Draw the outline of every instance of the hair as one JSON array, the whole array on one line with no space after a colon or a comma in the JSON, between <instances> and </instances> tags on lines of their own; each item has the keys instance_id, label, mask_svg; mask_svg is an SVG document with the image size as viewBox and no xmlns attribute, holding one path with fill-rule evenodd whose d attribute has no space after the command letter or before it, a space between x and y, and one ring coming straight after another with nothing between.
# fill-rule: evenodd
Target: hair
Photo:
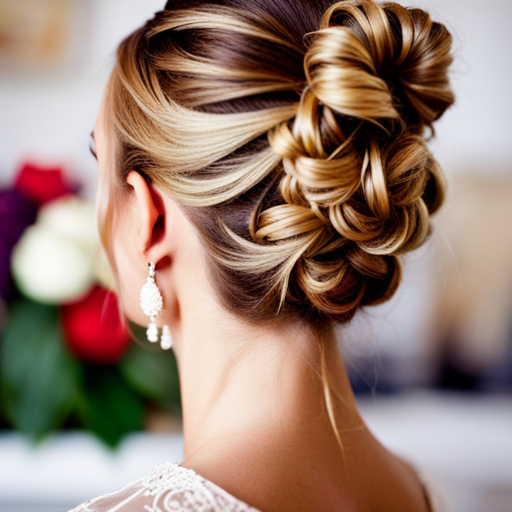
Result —
<instances>
[{"instance_id":1,"label":"hair","mask_svg":"<svg viewBox=\"0 0 512 512\"><path fill-rule=\"evenodd\" d=\"M108 112L117 145L115 184L119 191L126 187L126 174L134 169L178 203L201 237L213 288L224 307L251 322L274 322L298 317L317 327L348 322L360 307L383 303L395 293L401 277L400 255L421 245L430 232L429 216L440 207L445 192L442 172L425 144L426 135L433 133L433 124L454 101L447 76L451 58L451 37L444 25L433 21L424 10L368 0L205 0L174 0L121 43L109 85Z\"/></svg>"}]
</instances>

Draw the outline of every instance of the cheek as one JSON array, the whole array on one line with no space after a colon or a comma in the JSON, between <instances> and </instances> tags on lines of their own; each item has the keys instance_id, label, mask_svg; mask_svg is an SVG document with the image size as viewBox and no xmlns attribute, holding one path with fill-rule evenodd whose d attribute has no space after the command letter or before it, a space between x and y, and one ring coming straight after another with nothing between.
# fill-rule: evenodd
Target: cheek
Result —
<instances>
[{"instance_id":1,"label":"cheek","mask_svg":"<svg viewBox=\"0 0 512 512\"><path fill-rule=\"evenodd\" d=\"M147 268L144 263L139 257L134 243L130 242L136 238L132 233L126 233L125 230L118 230L113 235L113 253L114 261L117 271L118 281L117 286L119 293L119 301L122 312L130 321L140 325L146 325L149 321L148 317L144 314L140 306L140 291L147 278Z\"/></svg>"}]
</instances>

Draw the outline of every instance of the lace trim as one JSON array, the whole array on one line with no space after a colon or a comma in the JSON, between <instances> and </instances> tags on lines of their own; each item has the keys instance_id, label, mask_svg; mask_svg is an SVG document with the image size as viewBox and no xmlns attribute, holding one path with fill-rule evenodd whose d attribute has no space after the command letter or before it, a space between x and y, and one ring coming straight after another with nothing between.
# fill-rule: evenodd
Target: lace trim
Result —
<instances>
[{"instance_id":1,"label":"lace trim","mask_svg":"<svg viewBox=\"0 0 512 512\"><path fill-rule=\"evenodd\" d=\"M240 500L239 500L217 485L191 470L172 463L168 462L154 468L149 475L129 484L119 491L111 493L90 500L69 512L115 512L119 511L136 512L259 512ZM133 493L122 497L120 502L112 506L112 499L117 494L121 494L133 487Z\"/></svg>"},{"instance_id":2,"label":"lace trim","mask_svg":"<svg viewBox=\"0 0 512 512\"><path fill-rule=\"evenodd\" d=\"M145 490L144 495L155 497L153 505L144 507L147 512L162 512L158 505L163 505L165 511L185 511L192 510L200 512L220 511L233 512L245 512L256 511L227 492L212 482L199 475L192 470L170 463L165 463L156 467L149 476L143 479L141 483Z\"/></svg>"}]
</instances>

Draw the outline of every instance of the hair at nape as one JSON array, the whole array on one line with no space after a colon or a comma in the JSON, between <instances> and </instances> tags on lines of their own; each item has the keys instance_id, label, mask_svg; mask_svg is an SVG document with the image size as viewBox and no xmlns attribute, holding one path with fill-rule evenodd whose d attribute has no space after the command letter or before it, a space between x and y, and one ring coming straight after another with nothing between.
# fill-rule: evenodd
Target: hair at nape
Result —
<instances>
[{"instance_id":1,"label":"hair at nape","mask_svg":"<svg viewBox=\"0 0 512 512\"><path fill-rule=\"evenodd\" d=\"M113 179L121 191L127 173L134 168L179 204L199 233L207 256L211 280L223 306L248 320L261 322L303 317L313 324L349 321L361 306L378 304L392 297L400 281L400 255L421 245L430 231L429 216L441 206L444 188L441 170L425 144L425 133L454 101L448 79L451 37L444 25L434 22L424 10L368 0L335 2L312 0L176 0L121 43L109 86L108 115L117 146L117 174Z\"/></svg>"}]
</instances>

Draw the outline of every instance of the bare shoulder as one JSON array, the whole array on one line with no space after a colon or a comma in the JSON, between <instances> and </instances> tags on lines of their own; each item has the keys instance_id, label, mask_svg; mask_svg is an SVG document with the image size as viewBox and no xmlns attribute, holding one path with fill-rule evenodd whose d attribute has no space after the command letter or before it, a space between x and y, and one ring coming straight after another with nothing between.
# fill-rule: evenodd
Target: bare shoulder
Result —
<instances>
[{"instance_id":1,"label":"bare shoulder","mask_svg":"<svg viewBox=\"0 0 512 512\"><path fill-rule=\"evenodd\" d=\"M312 510L321 510L327 512L341 512L350 510L392 512L407 510L411 512L439 512L430 506L428 496L415 468L386 449L371 436L364 434L345 438L345 465L340 455L338 446L333 445L330 450L317 446L313 452L303 445L302 449L284 449L287 441L281 440L281 450L274 444L271 452L266 449L269 442L260 444L258 450L251 450L249 442L241 449L234 439L231 449L225 446L222 452L211 453L207 458L195 459L191 467L219 486L257 509L267 512L308 512ZM310 447L316 443L312 438L309 442Z\"/></svg>"}]
</instances>

